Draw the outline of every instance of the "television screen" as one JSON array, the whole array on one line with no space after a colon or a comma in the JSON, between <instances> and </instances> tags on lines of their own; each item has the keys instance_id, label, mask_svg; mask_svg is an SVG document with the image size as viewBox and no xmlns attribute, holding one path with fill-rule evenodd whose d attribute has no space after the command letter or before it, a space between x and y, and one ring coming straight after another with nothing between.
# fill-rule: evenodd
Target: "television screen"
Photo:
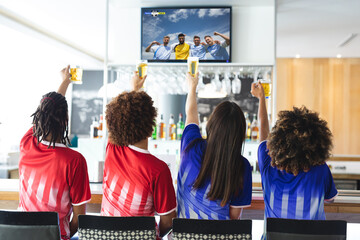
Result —
<instances>
[{"instance_id":1,"label":"television screen","mask_svg":"<svg viewBox=\"0 0 360 240\"><path fill-rule=\"evenodd\" d=\"M141 31L142 36L141 43L141 59L151 62L180 62L185 61L189 57L199 57L200 62L231 62L231 7L184 7L180 8L142 8L141 16L142 20Z\"/></svg>"}]
</instances>

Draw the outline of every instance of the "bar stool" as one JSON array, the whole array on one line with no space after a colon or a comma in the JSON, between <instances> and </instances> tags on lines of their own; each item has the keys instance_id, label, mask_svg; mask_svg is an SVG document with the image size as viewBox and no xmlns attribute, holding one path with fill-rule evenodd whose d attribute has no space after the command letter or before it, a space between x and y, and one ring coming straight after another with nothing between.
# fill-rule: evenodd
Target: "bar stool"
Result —
<instances>
[{"instance_id":1,"label":"bar stool","mask_svg":"<svg viewBox=\"0 0 360 240\"><path fill-rule=\"evenodd\" d=\"M41 239L54 240L60 240L60 233L58 213L56 212L30 212L8 211L0 211L0 239L12 240L16 240L20 239L25 240Z\"/></svg>"},{"instance_id":2,"label":"bar stool","mask_svg":"<svg viewBox=\"0 0 360 240\"><path fill-rule=\"evenodd\" d=\"M211 220L189 219L175 218L177 219L173 219L173 240L191 240L195 239L224 240L247 240L251 239L252 224L252 220Z\"/></svg>"},{"instance_id":3,"label":"bar stool","mask_svg":"<svg viewBox=\"0 0 360 240\"><path fill-rule=\"evenodd\" d=\"M287 239L298 240L346 240L346 229L347 225L346 221L338 220L298 220L290 219L272 218L268 218L266 224L266 240L283 240Z\"/></svg>"},{"instance_id":4,"label":"bar stool","mask_svg":"<svg viewBox=\"0 0 360 240\"><path fill-rule=\"evenodd\" d=\"M156 225L154 217L111 217L103 216L83 215L79 215L79 228L78 230L79 240L98 239L147 239L152 240L156 238L155 225Z\"/></svg>"}]
</instances>

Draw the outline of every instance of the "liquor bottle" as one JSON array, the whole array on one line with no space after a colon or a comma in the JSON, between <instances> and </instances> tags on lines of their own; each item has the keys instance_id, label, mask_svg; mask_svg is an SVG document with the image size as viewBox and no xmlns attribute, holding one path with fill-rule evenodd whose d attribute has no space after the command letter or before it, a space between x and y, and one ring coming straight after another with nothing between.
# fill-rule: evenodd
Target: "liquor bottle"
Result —
<instances>
[{"instance_id":1,"label":"liquor bottle","mask_svg":"<svg viewBox=\"0 0 360 240\"><path fill-rule=\"evenodd\" d=\"M154 121L153 130L151 138L154 140L158 139L157 138L157 123L155 118Z\"/></svg>"},{"instance_id":2,"label":"liquor bottle","mask_svg":"<svg viewBox=\"0 0 360 240\"><path fill-rule=\"evenodd\" d=\"M251 139L251 122L249 118L249 114L246 112L243 114L245 115L246 125L246 141L250 141Z\"/></svg>"},{"instance_id":3,"label":"liquor bottle","mask_svg":"<svg viewBox=\"0 0 360 240\"><path fill-rule=\"evenodd\" d=\"M257 120L257 116L255 113L253 116L253 120L251 124L251 140L253 141L257 141L259 137L259 129Z\"/></svg>"},{"instance_id":4,"label":"liquor bottle","mask_svg":"<svg viewBox=\"0 0 360 240\"><path fill-rule=\"evenodd\" d=\"M203 121L201 124L201 134L204 140L205 139L207 138L206 126L207 124L207 117L205 117L204 116Z\"/></svg>"},{"instance_id":5,"label":"liquor bottle","mask_svg":"<svg viewBox=\"0 0 360 240\"><path fill-rule=\"evenodd\" d=\"M180 140L181 140L182 135L184 130L184 123L182 117L183 119L183 116L181 112L179 115L179 120L177 124L177 139Z\"/></svg>"},{"instance_id":6,"label":"liquor bottle","mask_svg":"<svg viewBox=\"0 0 360 240\"><path fill-rule=\"evenodd\" d=\"M92 123L90 127L90 138L94 138L93 139L98 137L98 130L99 124L96 119L97 118L94 118Z\"/></svg>"},{"instance_id":7,"label":"liquor bottle","mask_svg":"<svg viewBox=\"0 0 360 240\"><path fill-rule=\"evenodd\" d=\"M176 126L174 122L174 115L172 114L170 114L169 124L168 137L169 140L176 140Z\"/></svg>"},{"instance_id":8,"label":"liquor bottle","mask_svg":"<svg viewBox=\"0 0 360 240\"><path fill-rule=\"evenodd\" d=\"M104 115L100 114L100 119L98 129L98 137L101 138L103 137L103 116Z\"/></svg>"},{"instance_id":9,"label":"liquor bottle","mask_svg":"<svg viewBox=\"0 0 360 240\"><path fill-rule=\"evenodd\" d=\"M158 138L162 140L165 140L166 136L165 129L166 126L163 119L163 114L161 114L161 116L158 129Z\"/></svg>"}]
</instances>

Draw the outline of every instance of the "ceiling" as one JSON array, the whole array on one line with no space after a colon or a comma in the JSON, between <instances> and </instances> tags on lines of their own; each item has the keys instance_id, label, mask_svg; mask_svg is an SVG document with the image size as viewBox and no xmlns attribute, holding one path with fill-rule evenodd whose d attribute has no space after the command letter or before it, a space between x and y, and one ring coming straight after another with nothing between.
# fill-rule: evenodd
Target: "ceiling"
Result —
<instances>
[{"instance_id":1,"label":"ceiling","mask_svg":"<svg viewBox=\"0 0 360 240\"><path fill-rule=\"evenodd\" d=\"M344 57L360 57L360 0L277 0L277 57L295 57L296 53L303 57L309 58L328 57L336 57L337 54L341 54ZM337 46L346 39L352 32L359 34L348 44L342 47Z\"/></svg>"},{"instance_id":2,"label":"ceiling","mask_svg":"<svg viewBox=\"0 0 360 240\"><path fill-rule=\"evenodd\" d=\"M303 57L334 57L339 53L344 57L360 57L360 0L277 0L277 57L295 57L296 53ZM0 9L5 9L56 35L61 37L69 42L79 46L94 55L103 57L105 50L105 1L93 0L64 0L60 1L50 0L0 0ZM162 6L179 5L179 1L171 0L110 0L110 7L115 4L125 7L152 6ZM243 6L271 6L275 0L226 0L221 2L222 5ZM220 1L208 0L184 0L180 3L185 6L192 5L199 5L216 5ZM349 44L343 47L337 47L351 33L359 34ZM0 14L0 23L6 23Z\"/></svg>"}]
</instances>

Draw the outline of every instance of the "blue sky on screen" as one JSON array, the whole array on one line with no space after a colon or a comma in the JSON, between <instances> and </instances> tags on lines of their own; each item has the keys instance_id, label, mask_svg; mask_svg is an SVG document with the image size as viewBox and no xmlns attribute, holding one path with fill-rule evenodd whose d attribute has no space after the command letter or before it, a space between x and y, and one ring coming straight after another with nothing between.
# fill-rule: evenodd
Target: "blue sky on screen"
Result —
<instances>
[{"instance_id":1,"label":"blue sky on screen","mask_svg":"<svg viewBox=\"0 0 360 240\"><path fill-rule=\"evenodd\" d=\"M178 42L177 37L178 33L184 33L186 36L186 42L192 42L195 35L200 36L202 42L204 40L204 36L207 35L213 36L214 39L223 40L221 37L217 36L214 37L213 34L215 31L229 36L230 32L230 8L205 8L201 9L144 9L142 17L142 26L143 30L142 43L142 51L153 41L163 42L162 40L165 35L170 36L170 44ZM151 13L151 10L156 10L159 12L164 12L165 14L160 14L156 17L154 17L150 14L144 14L145 11Z\"/></svg>"}]
</instances>

